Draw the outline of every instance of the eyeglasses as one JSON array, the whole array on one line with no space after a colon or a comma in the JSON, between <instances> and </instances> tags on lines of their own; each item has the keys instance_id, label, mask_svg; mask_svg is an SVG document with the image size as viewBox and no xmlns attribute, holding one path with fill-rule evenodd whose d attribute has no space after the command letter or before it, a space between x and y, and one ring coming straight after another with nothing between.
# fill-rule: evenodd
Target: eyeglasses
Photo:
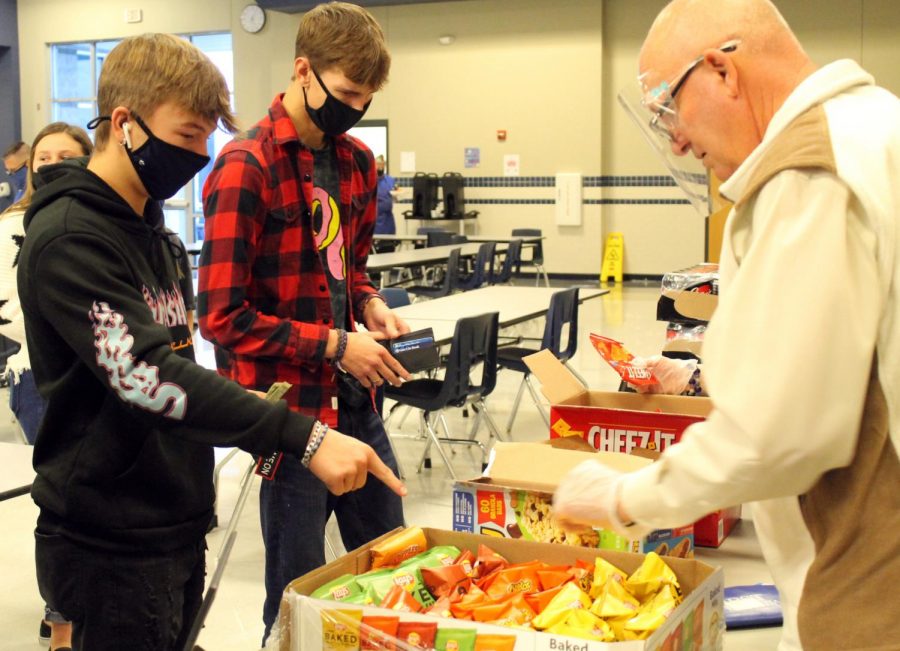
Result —
<instances>
[{"instance_id":1,"label":"eyeglasses","mask_svg":"<svg viewBox=\"0 0 900 651\"><path fill-rule=\"evenodd\" d=\"M652 130L665 138L670 142L675 141L672 132L677 125L677 108L675 104L675 97L685 84L692 73L706 57L701 55L694 59L670 82L664 81L652 89L647 90L645 80L649 72L643 74L639 78L643 91L642 105L653 113L649 125ZM741 43L740 39L733 39L716 48L721 52L728 53L734 52Z\"/></svg>"}]
</instances>

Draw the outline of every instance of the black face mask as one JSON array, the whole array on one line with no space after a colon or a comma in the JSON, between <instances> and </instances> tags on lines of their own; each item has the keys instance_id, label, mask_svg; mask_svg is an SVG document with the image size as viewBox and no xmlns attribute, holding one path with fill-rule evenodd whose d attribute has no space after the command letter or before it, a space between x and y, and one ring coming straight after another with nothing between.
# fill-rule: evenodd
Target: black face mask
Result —
<instances>
[{"instance_id":1,"label":"black face mask","mask_svg":"<svg viewBox=\"0 0 900 651\"><path fill-rule=\"evenodd\" d=\"M306 90L304 87L303 92L306 111L315 126L328 136L336 136L346 132L362 119L371 102L367 102L362 110L358 110L346 104L333 96L325 85L317 72L313 70L315 77L326 95L326 100L322 106L316 109L309 107Z\"/></svg>"},{"instance_id":2,"label":"black face mask","mask_svg":"<svg viewBox=\"0 0 900 651\"><path fill-rule=\"evenodd\" d=\"M164 200L171 197L211 161L209 156L199 154L171 144L155 136L143 121L135 114L131 114L135 121L144 131L149 139L137 149L132 149L129 138L125 144L129 158L140 180L150 197L155 200ZM88 123L88 129L96 128L100 122L111 119L109 116L101 116Z\"/></svg>"},{"instance_id":3,"label":"black face mask","mask_svg":"<svg viewBox=\"0 0 900 651\"><path fill-rule=\"evenodd\" d=\"M381 170L377 170L377 176L379 177L383 177L385 172L384 171L383 169L379 169Z\"/></svg>"}]
</instances>

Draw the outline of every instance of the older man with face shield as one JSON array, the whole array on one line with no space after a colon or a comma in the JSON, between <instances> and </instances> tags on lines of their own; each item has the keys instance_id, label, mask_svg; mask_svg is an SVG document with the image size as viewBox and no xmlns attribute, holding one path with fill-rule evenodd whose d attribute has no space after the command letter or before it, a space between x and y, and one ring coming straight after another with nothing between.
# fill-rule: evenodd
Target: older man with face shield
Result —
<instances>
[{"instance_id":1,"label":"older man with face shield","mask_svg":"<svg viewBox=\"0 0 900 651\"><path fill-rule=\"evenodd\" d=\"M556 516L572 524L601 523L632 533L686 524L714 509L750 501L762 549L781 594L785 618L781 650L839 648L900 649L900 629L887 621L882 605L900 601L900 369L895 361L900 353L900 229L900 102L854 62L844 59L819 68L811 61L773 4L767 0L675 0L662 11L651 27L640 54L637 103L621 98L658 151L667 154L681 185L697 180L679 161L693 158L724 181L720 192L736 203L727 221L721 258L720 302L706 335L700 381L715 406L707 420L686 430L683 440L646 469L623 476L592 461L575 469L561 485L555 497ZM695 376L671 360L659 360L670 393L681 393Z\"/></svg>"}]
</instances>

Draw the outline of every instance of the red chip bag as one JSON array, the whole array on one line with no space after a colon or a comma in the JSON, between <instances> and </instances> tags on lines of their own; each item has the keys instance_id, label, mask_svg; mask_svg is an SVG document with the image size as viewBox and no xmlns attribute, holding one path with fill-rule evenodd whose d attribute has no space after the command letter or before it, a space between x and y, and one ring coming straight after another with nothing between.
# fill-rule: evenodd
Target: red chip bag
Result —
<instances>
[{"instance_id":1,"label":"red chip bag","mask_svg":"<svg viewBox=\"0 0 900 651\"><path fill-rule=\"evenodd\" d=\"M624 346L621 342L592 333L589 337L593 345L603 358L620 376L626 382L635 386L651 386L659 383L651 371L643 366L633 364L634 356Z\"/></svg>"}]
</instances>

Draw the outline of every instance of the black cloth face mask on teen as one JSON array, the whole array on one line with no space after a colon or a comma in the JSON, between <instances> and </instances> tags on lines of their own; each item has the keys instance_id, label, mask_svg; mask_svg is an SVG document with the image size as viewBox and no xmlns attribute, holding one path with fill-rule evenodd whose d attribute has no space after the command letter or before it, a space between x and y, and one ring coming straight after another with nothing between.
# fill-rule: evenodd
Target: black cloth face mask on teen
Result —
<instances>
[{"instance_id":1,"label":"black cloth face mask on teen","mask_svg":"<svg viewBox=\"0 0 900 651\"><path fill-rule=\"evenodd\" d=\"M319 84L325 93L326 99L322 106L318 108L311 108L308 103L306 88L302 88L303 92L306 111L313 123L325 134L333 137L345 133L362 119L371 102L367 102L362 110L358 110L341 101L331 94L316 71L312 70Z\"/></svg>"},{"instance_id":2,"label":"black cloth face mask on teen","mask_svg":"<svg viewBox=\"0 0 900 651\"><path fill-rule=\"evenodd\" d=\"M130 160L141 182L151 198L155 200L164 200L173 196L204 167L209 163L210 157L173 145L155 136L141 118L132 113L132 117L147 135L147 141L136 149L132 148L129 125L125 124L125 140L124 144ZM87 124L88 128L93 129L106 120L111 120L110 116L99 116Z\"/></svg>"}]
</instances>

